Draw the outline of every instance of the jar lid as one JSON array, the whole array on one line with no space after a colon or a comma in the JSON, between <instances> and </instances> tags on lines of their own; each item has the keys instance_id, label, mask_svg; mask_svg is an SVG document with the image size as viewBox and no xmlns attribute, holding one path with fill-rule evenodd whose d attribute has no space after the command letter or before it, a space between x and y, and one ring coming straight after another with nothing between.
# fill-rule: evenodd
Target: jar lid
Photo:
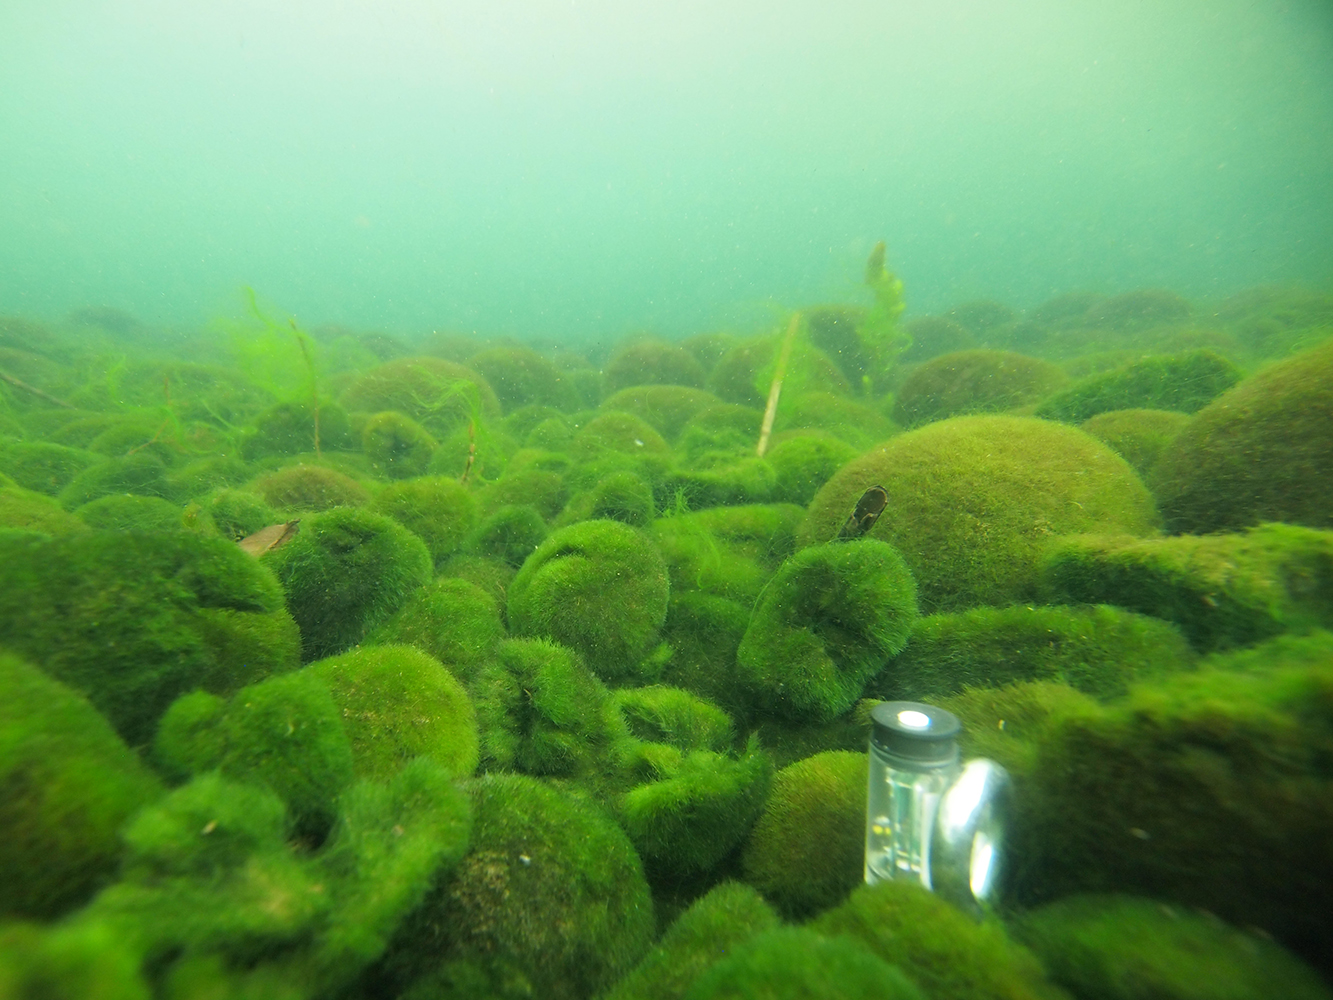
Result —
<instances>
[{"instance_id":1,"label":"jar lid","mask_svg":"<svg viewBox=\"0 0 1333 1000\"><path fill-rule=\"evenodd\" d=\"M962 728L957 717L944 709L921 703L900 701L878 703L870 712L873 724L872 745L879 751L908 764L923 767L936 767L952 763L958 756L956 737Z\"/></svg>"}]
</instances>

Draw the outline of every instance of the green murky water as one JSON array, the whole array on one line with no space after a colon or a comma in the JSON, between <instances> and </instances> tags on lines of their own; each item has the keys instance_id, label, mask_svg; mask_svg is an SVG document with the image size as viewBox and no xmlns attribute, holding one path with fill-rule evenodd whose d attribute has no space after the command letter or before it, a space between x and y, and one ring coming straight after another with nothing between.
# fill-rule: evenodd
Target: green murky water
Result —
<instances>
[{"instance_id":1,"label":"green murky water","mask_svg":"<svg viewBox=\"0 0 1333 1000\"><path fill-rule=\"evenodd\" d=\"M122 1L7 5L0 18L0 997L268 998L1327 997L1333 852L1333 259L1329 245L1333 23L1322 4L828 6L532 4L175 7ZM1013 779L999 894L981 920L917 884L862 885L870 710L882 700L927 701L959 717L961 756L998 761Z\"/></svg>"}]
</instances>

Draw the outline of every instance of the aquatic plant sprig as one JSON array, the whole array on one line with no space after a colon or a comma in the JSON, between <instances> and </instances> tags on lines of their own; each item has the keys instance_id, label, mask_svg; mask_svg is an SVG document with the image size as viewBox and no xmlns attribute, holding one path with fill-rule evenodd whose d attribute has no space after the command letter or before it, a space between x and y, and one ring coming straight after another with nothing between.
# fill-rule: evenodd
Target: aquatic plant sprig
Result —
<instances>
[{"instance_id":1,"label":"aquatic plant sprig","mask_svg":"<svg viewBox=\"0 0 1333 1000\"><path fill-rule=\"evenodd\" d=\"M421 414L423 423L446 411L458 410L460 401L467 416L467 436L468 444L464 466L459 475L459 482L485 482L476 465L479 456L494 444L492 433L485 418L485 409L481 391L475 382L461 378L448 378L422 368L417 374L429 387L425 392L415 387L409 389L410 400Z\"/></svg>"},{"instance_id":2,"label":"aquatic plant sprig","mask_svg":"<svg viewBox=\"0 0 1333 1000\"><path fill-rule=\"evenodd\" d=\"M897 323L905 308L902 282L886 267L886 243L880 240L873 248L866 263L865 283L874 293L874 303L856 328L856 334L866 355L870 359L873 375L863 375L863 387L868 393L876 376L883 376L891 369L898 359L912 344L912 337Z\"/></svg>"},{"instance_id":3,"label":"aquatic plant sprig","mask_svg":"<svg viewBox=\"0 0 1333 1000\"><path fill-rule=\"evenodd\" d=\"M288 315L282 321L273 317L270 310L261 306L258 295L251 286L242 289L251 323L244 320L221 320L216 324L230 336L232 352L251 380L284 402L311 401L313 419L312 434L313 449L317 457L321 454L320 434L319 345L314 337L300 326L294 316Z\"/></svg>"}]
</instances>

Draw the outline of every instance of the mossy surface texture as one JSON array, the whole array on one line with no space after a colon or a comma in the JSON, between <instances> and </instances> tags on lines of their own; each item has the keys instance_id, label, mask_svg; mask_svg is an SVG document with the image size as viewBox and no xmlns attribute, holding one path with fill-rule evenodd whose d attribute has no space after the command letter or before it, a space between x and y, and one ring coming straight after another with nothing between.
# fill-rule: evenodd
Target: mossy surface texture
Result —
<instances>
[{"instance_id":1,"label":"mossy surface texture","mask_svg":"<svg viewBox=\"0 0 1333 1000\"><path fill-rule=\"evenodd\" d=\"M0 678L5 696L0 701L0 785L6 792L0 807L0 832L6 847L0 854L0 912L5 918L54 916L89 897L94 889L113 879L120 855L119 828L129 816L161 794L160 784L84 697L11 654L0 654Z\"/></svg>"},{"instance_id":2,"label":"mossy surface texture","mask_svg":"<svg viewBox=\"0 0 1333 1000\"><path fill-rule=\"evenodd\" d=\"M1302 631L1315 627L1333 627L1333 532L1269 523L1244 532L1151 539L1074 535L1049 548L1042 572L1043 590L1057 599L1111 603L1175 622L1198 649L1209 650L1250 644L1289 630Z\"/></svg>"},{"instance_id":3,"label":"mossy surface texture","mask_svg":"<svg viewBox=\"0 0 1333 1000\"><path fill-rule=\"evenodd\" d=\"M736 329L557 343L441 327L429 335L304 326L248 293L249 311L206 332L159 331L105 308L57 323L0 316L0 996L17 1000L683 1000L848 997L954 1000L1324 997L1333 963L1333 295L1274 286L1197 304L1162 288L1064 294L1026 310L984 298L920 315L878 246L867 263L863 301L820 303ZM864 885L871 714L883 700L926 701L960 718L959 759L990 758L1011 775L998 896L980 920L918 884Z\"/></svg>"},{"instance_id":4,"label":"mossy surface texture","mask_svg":"<svg viewBox=\"0 0 1333 1000\"><path fill-rule=\"evenodd\" d=\"M526 559L509 589L508 612L511 627L521 634L549 638L580 652L594 671L605 679L616 680L639 673L641 661L650 651L665 618L670 585L665 563L655 544L647 535L617 521L597 520L579 523L552 534Z\"/></svg>"},{"instance_id":5,"label":"mossy surface texture","mask_svg":"<svg viewBox=\"0 0 1333 1000\"><path fill-rule=\"evenodd\" d=\"M1268 519L1319 527L1333 526L1333 511L1327 501L1333 486L1333 437L1326 432L1333 409L1333 342L1276 363L1230 389L1199 411L1161 455L1152 475L1152 487L1168 526L1177 531L1204 532L1245 527Z\"/></svg>"},{"instance_id":6,"label":"mossy surface texture","mask_svg":"<svg viewBox=\"0 0 1333 1000\"><path fill-rule=\"evenodd\" d=\"M979 604L1001 604L1028 599L1036 594L1038 563L1044 547L1056 536L1113 525L1118 532L1139 535L1154 531L1158 520L1151 497L1131 468L1101 443L1075 429L1035 419L1003 416L972 416L941 421L890 439L844 466L813 499L797 539L804 545L820 544L835 537L865 490L878 484L888 491L888 506L868 535L890 543L900 552L916 579L923 611L957 610Z\"/></svg>"},{"instance_id":7,"label":"mossy surface texture","mask_svg":"<svg viewBox=\"0 0 1333 1000\"><path fill-rule=\"evenodd\" d=\"M929 700L971 687L1000 687L1024 680L1056 680L1103 699L1125 694L1131 681L1141 677L1168 673L1187 667L1194 657L1182 634L1169 623L1109 606L1017 606L981 609L927 617L918 623L906 648L867 686L866 695L891 700Z\"/></svg>"},{"instance_id":8,"label":"mossy surface texture","mask_svg":"<svg viewBox=\"0 0 1333 1000\"><path fill-rule=\"evenodd\" d=\"M1246 1000L1278 996L1292 1000L1325 1000L1333 994L1317 975L1267 939L1228 925L1211 914L1140 897L1117 895L1074 896L1034 911L1020 924L1020 933L1049 963L1053 977L1077 995L1122 1000L1157 997L1185 1000Z\"/></svg>"},{"instance_id":9,"label":"mossy surface texture","mask_svg":"<svg viewBox=\"0 0 1333 1000\"><path fill-rule=\"evenodd\" d=\"M1023 893L1047 898L1071 891L1128 891L1202 907L1235 924L1263 926L1307 954L1329 935L1329 910L1318 902L1333 871L1333 840L1323 836L1333 805L1328 766L1333 698L1333 635L1322 631L1303 638L1283 636L1260 647L1213 658L1195 671L1135 687L1128 701L1093 712L1078 710L1047 724L1038 735L1026 852L1034 865L1025 871ZM1258 868L1272 874L1257 882L1246 874Z\"/></svg>"},{"instance_id":10,"label":"mossy surface texture","mask_svg":"<svg viewBox=\"0 0 1333 1000\"><path fill-rule=\"evenodd\" d=\"M34 535L0 538L0 641L93 701L132 746L148 742L158 717L177 695L196 688L228 692L266 674L295 667L297 635L273 575L229 542L184 532L107 532L72 535L48 540Z\"/></svg>"}]
</instances>

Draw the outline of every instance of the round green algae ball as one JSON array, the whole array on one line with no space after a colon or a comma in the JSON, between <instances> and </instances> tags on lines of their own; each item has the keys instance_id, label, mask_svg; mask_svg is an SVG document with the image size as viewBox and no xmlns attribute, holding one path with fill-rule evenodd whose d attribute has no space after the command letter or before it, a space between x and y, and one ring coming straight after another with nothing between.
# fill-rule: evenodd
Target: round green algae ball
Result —
<instances>
[{"instance_id":1,"label":"round green algae ball","mask_svg":"<svg viewBox=\"0 0 1333 1000\"><path fill-rule=\"evenodd\" d=\"M352 507L342 507L302 518L295 538L263 555L261 562L273 570L286 594L288 607L301 630L303 658L307 661L335 654L362 640L367 633L404 606L431 577L433 562L425 542L389 517Z\"/></svg>"},{"instance_id":2,"label":"round green algae ball","mask_svg":"<svg viewBox=\"0 0 1333 1000\"><path fill-rule=\"evenodd\" d=\"M369 459L374 470L393 479L406 479L424 474L438 445L432 436L417 422L397 411L385 411L373 415L366 423L361 435L362 450Z\"/></svg>"},{"instance_id":3,"label":"round green algae ball","mask_svg":"<svg viewBox=\"0 0 1333 1000\"><path fill-rule=\"evenodd\" d=\"M847 751L824 751L777 771L769 798L745 846L742 857L744 880L759 890L786 915L800 918L838 903L863 880L868 755Z\"/></svg>"},{"instance_id":4,"label":"round green algae ball","mask_svg":"<svg viewBox=\"0 0 1333 1000\"><path fill-rule=\"evenodd\" d=\"M352 749L338 708L325 685L309 669L278 675L242 689L226 702L201 690L176 700L160 721L152 753L159 765L180 777L218 769L226 778L270 788L286 803L299 832L315 841L322 840L334 820L338 796L353 779Z\"/></svg>"},{"instance_id":5,"label":"round green algae ball","mask_svg":"<svg viewBox=\"0 0 1333 1000\"><path fill-rule=\"evenodd\" d=\"M1272 520L1321 528L1333 527L1333 404L1333 341L1277 363L1240 383L1203 408L1163 450L1149 480L1170 530L1199 534L1236 529Z\"/></svg>"},{"instance_id":6,"label":"round green algae ball","mask_svg":"<svg viewBox=\"0 0 1333 1000\"><path fill-rule=\"evenodd\" d=\"M1029 950L1009 938L1000 920L979 921L919 883L903 879L858 886L844 903L821 914L807 926L822 934L851 938L881 959L900 969L931 998L990 998L1008 1000L1070 1000L1062 990L1047 979L1041 964Z\"/></svg>"},{"instance_id":7,"label":"round green algae ball","mask_svg":"<svg viewBox=\"0 0 1333 1000\"><path fill-rule=\"evenodd\" d=\"M65 511L55 499L42 493L26 489L11 482L0 482L0 530L9 530L40 533L42 535L53 536L89 531L87 523L80 518Z\"/></svg>"},{"instance_id":8,"label":"round green algae ball","mask_svg":"<svg viewBox=\"0 0 1333 1000\"><path fill-rule=\"evenodd\" d=\"M562 373L550 360L530 348L511 346L501 346L482 351L467 359L467 366L482 375L490 385L507 413L524 405L544 404L552 407L574 409L577 405L575 392Z\"/></svg>"},{"instance_id":9,"label":"round green algae ball","mask_svg":"<svg viewBox=\"0 0 1333 1000\"><path fill-rule=\"evenodd\" d=\"M407 918L379 969L376 996L527 996L566 1000L596 996L623 975L647 951L654 933L652 901L639 859L625 833L599 807L534 778L513 774L484 776L470 784L475 816L469 850L451 876L434 885L415 914Z\"/></svg>"},{"instance_id":10,"label":"round green algae ball","mask_svg":"<svg viewBox=\"0 0 1333 1000\"><path fill-rule=\"evenodd\" d=\"M737 653L737 678L763 712L796 721L827 722L851 707L869 681L905 646L918 617L915 582L903 559L892 546L873 538L833 543L803 549L781 566L759 597Z\"/></svg>"},{"instance_id":11,"label":"round green algae ball","mask_svg":"<svg viewBox=\"0 0 1333 1000\"><path fill-rule=\"evenodd\" d=\"M44 441L13 441L0 445L0 471L24 488L55 496L80 473L104 460L102 456L84 450Z\"/></svg>"},{"instance_id":12,"label":"round green algae ball","mask_svg":"<svg viewBox=\"0 0 1333 1000\"><path fill-rule=\"evenodd\" d=\"M278 583L266 567L228 541L191 532L90 531L53 539L15 534L0 539L0 644L40 665L49 674L86 695L133 747L150 742L158 717L181 694L199 687L221 695L298 664L300 639Z\"/></svg>"},{"instance_id":13,"label":"round green algae ball","mask_svg":"<svg viewBox=\"0 0 1333 1000\"><path fill-rule=\"evenodd\" d=\"M826 937L805 927L783 927L763 932L729 950L722 958L701 975L684 995L685 1000L925 1000L924 994L897 968L884 961L848 936Z\"/></svg>"},{"instance_id":14,"label":"round green algae ball","mask_svg":"<svg viewBox=\"0 0 1333 1000\"><path fill-rule=\"evenodd\" d=\"M424 540L437 566L459 549L477 521L476 501L466 487L452 478L440 476L422 476L390 484L381 490L370 505L370 510L387 515Z\"/></svg>"},{"instance_id":15,"label":"round green algae ball","mask_svg":"<svg viewBox=\"0 0 1333 1000\"><path fill-rule=\"evenodd\" d=\"M774 470L776 480L773 497L775 501L804 505L809 503L820 489L841 467L857 457L860 450L830 434L817 431L798 431L779 441L768 451L766 457Z\"/></svg>"},{"instance_id":16,"label":"round green algae ball","mask_svg":"<svg viewBox=\"0 0 1333 1000\"><path fill-rule=\"evenodd\" d=\"M1126 409L1101 412L1079 425L1084 431L1106 444L1123 457L1145 480L1162 452L1190 420L1186 414L1173 411L1145 409Z\"/></svg>"},{"instance_id":17,"label":"round green algae ball","mask_svg":"<svg viewBox=\"0 0 1333 1000\"><path fill-rule=\"evenodd\" d=\"M438 577L419 591L413 599L391 618L368 635L367 642L374 645L405 644L414 646L438 659L466 684L489 661L498 643L506 637L498 603L492 595L468 580L456 577Z\"/></svg>"},{"instance_id":18,"label":"round green algae ball","mask_svg":"<svg viewBox=\"0 0 1333 1000\"><path fill-rule=\"evenodd\" d=\"M620 390L607 398L600 407L604 411L616 411L632 413L648 422L668 440L674 440L687 421L696 413L709 406L718 404L722 401L705 390L679 385L637 385Z\"/></svg>"},{"instance_id":19,"label":"round green algae ball","mask_svg":"<svg viewBox=\"0 0 1333 1000\"><path fill-rule=\"evenodd\" d=\"M478 418L486 420L500 416L500 404L486 379L475 371L460 364L435 357L421 356L394 359L367 371L350 384L339 400L348 412L377 412L396 411L418 422L437 438Z\"/></svg>"},{"instance_id":20,"label":"round green algae ball","mask_svg":"<svg viewBox=\"0 0 1333 1000\"><path fill-rule=\"evenodd\" d=\"M250 487L272 507L278 510L298 513L324 511L343 506L364 506L371 498L366 488L346 474L323 466L298 464L279 469L254 481Z\"/></svg>"},{"instance_id":21,"label":"round green algae ball","mask_svg":"<svg viewBox=\"0 0 1333 1000\"><path fill-rule=\"evenodd\" d=\"M900 552L918 583L922 612L956 611L980 604L1002 605L1035 599L1040 556L1051 537L1086 532L1144 535L1154 532L1159 521L1150 494L1128 464L1106 446L1074 427L1032 418L994 415L951 418L892 438L843 467L814 498L798 536L801 545L817 545L835 538L866 489L878 485L886 489L889 503L867 535L890 543Z\"/></svg>"},{"instance_id":22,"label":"round green algae ball","mask_svg":"<svg viewBox=\"0 0 1333 1000\"><path fill-rule=\"evenodd\" d=\"M344 654L311 664L303 670L327 684L351 742L353 771L357 777L388 780L413 758L426 755L461 779L475 771L479 757L479 738L475 709L461 682L435 658L409 645L365 646Z\"/></svg>"},{"instance_id":23,"label":"round green algae ball","mask_svg":"<svg viewBox=\"0 0 1333 1000\"><path fill-rule=\"evenodd\" d=\"M507 639L499 644L494 657L471 682L482 732L481 753L487 770L517 770L536 775L581 778L604 768L611 736L602 711L609 693L599 679L590 672L579 656L561 645L538 639Z\"/></svg>"},{"instance_id":24,"label":"round green algae ball","mask_svg":"<svg viewBox=\"0 0 1333 1000\"><path fill-rule=\"evenodd\" d=\"M131 815L163 793L160 784L87 699L15 656L0 652L0 788L0 844L0 917L51 918L83 902L103 883L113 879L123 849L117 831Z\"/></svg>"},{"instance_id":25,"label":"round green algae ball","mask_svg":"<svg viewBox=\"0 0 1333 1000\"><path fill-rule=\"evenodd\" d=\"M641 531L613 520L590 520L553 532L526 560L509 588L508 617L511 630L516 634L548 638L581 653L590 668L604 680L613 681L635 675L642 661L655 645L668 608L669 579L665 562L652 540Z\"/></svg>"},{"instance_id":26,"label":"round green algae ball","mask_svg":"<svg viewBox=\"0 0 1333 1000\"><path fill-rule=\"evenodd\" d=\"M1008 351L979 349L945 354L928 360L913 370L897 393L893 416L898 423L910 427L966 413L1000 412L1036 403L1068 381L1068 377L1056 364Z\"/></svg>"},{"instance_id":27,"label":"round green algae ball","mask_svg":"<svg viewBox=\"0 0 1333 1000\"><path fill-rule=\"evenodd\" d=\"M651 878L670 884L716 867L741 843L760 813L769 790L773 765L754 738L745 754L738 756L706 750L670 753L665 746L645 747L645 757L659 764L659 778L636 785L617 799L614 812L638 851Z\"/></svg>"},{"instance_id":28,"label":"round green algae ball","mask_svg":"<svg viewBox=\"0 0 1333 1000\"><path fill-rule=\"evenodd\" d=\"M674 385L702 389L706 376L703 366L682 346L657 340L645 340L624 346L609 360L605 369L605 384L607 393L614 393L629 387L649 385Z\"/></svg>"},{"instance_id":29,"label":"round green algae ball","mask_svg":"<svg viewBox=\"0 0 1333 1000\"><path fill-rule=\"evenodd\" d=\"M129 530L166 531L183 528L184 509L160 497L139 496L131 494L115 494L101 497L77 508L73 513L91 527L104 530Z\"/></svg>"},{"instance_id":30,"label":"round green algae ball","mask_svg":"<svg viewBox=\"0 0 1333 1000\"><path fill-rule=\"evenodd\" d=\"M170 491L166 478L166 467L160 458L145 451L108 459L82 470L62 488L58 495L61 504L68 510L72 510L90 501L110 494L131 493L136 495L166 497Z\"/></svg>"}]
</instances>

